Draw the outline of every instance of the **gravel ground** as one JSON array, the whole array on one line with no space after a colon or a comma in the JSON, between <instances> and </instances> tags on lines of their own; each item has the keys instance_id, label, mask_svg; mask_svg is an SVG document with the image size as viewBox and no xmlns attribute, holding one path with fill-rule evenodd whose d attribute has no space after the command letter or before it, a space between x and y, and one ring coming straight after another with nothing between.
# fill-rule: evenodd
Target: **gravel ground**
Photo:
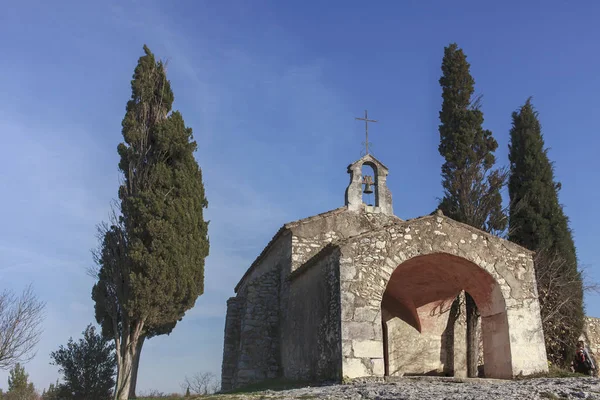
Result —
<instances>
[{"instance_id":1,"label":"gravel ground","mask_svg":"<svg viewBox=\"0 0 600 400\"><path fill-rule=\"evenodd\" d=\"M509 381L485 379L421 378L400 378L390 382L354 382L350 384L315 387L309 387L280 391L267 391L248 394L222 395L211 397L215 399L249 400L254 399L343 399L360 400L364 399L381 400L406 400L410 399L443 400L458 399L462 400L491 399L495 400L512 399L600 399L600 380L596 378L543 378Z\"/></svg>"}]
</instances>

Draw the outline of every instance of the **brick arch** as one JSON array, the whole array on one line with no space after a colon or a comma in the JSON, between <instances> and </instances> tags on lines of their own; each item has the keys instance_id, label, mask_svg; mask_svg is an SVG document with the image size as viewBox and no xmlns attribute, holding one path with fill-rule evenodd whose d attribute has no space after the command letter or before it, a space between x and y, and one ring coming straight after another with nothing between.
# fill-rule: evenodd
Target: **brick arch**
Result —
<instances>
[{"instance_id":1,"label":"brick arch","mask_svg":"<svg viewBox=\"0 0 600 400\"><path fill-rule=\"evenodd\" d=\"M524 374L547 370L546 357L531 253L519 246L441 216L430 216L391 225L370 233L352 238L340 243L340 271L343 373L349 377L366 375L384 375L383 349L376 351L379 345L383 348L382 301L396 301L403 320L421 331L421 321L415 310L428 301L451 298L461 290L467 289L481 308L484 342L485 373L488 377L509 378L520 373ZM393 283L394 289L386 293L390 282L405 282Z\"/></svg>"}]
</instances>

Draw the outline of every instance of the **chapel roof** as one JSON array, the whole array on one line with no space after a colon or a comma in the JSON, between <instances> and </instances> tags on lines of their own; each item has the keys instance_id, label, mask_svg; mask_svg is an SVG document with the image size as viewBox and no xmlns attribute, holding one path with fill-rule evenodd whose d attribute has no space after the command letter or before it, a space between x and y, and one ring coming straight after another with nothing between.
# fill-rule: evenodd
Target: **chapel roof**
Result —
<instances>
[{"instance_id":1,"label":"chapel roof","mask_svg":"<svg viewBox=\"0 0 600 400\"><path fill-rule=\"evenodd\" d=\"M282 235L284 232L288 231L292 228L302 224L311 222L348 211L346 205L323 213L286 223L279 229L256 258L242 277L233 291L237 292L241 284L244 280L260 262L264 258L271 247Z\"/></svg>"}]
</instances>

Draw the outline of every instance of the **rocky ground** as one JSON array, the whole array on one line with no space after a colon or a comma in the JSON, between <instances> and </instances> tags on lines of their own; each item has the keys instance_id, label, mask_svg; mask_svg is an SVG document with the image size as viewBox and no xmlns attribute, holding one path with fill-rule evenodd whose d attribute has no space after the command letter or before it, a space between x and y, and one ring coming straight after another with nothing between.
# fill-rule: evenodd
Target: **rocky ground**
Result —
<instances>
[{"instance_id":1,"label":"rocky ground","mask_svg":"<svg viewBox=\"0 0 600 400\"><path fill-rule=\"evenodd\" d=\"M219 395L209 396L215 400L295 399L343 399L360 400L364 399L381 400L406 400L410 399L443 400L458 399L462 400L491 399L495 400L514 399L600 399L600 379L588 377L576 378L541 378L509 381L482 379L430 378L423 377L415 378L405 377L389 382L354 382L350 384L315 387L309 387L280 391L269 390L260 392L240 394Z\"/></svg>"}]
</instances>

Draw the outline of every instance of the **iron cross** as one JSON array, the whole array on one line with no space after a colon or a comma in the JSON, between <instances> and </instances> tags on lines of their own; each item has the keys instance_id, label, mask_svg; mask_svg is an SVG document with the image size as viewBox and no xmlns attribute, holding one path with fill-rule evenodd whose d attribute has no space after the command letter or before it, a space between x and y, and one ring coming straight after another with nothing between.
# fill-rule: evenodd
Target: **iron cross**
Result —
<instances>
[{"instance_id":1,"label":"iron cross","mask_svg":"<svg viewBox=\"0 0 600 400\"><path fill-rule=\"evenodd\" d=\"M366 154L369 154L369 150L368 131L368 123L371 122L377 122L376 120L372 120L368 119L368 114L366 109L364 118L360 118L356 117L355 119L357 120L361 120L365 121L365 126L366 140L365 144L366 148Z\"/></svg>"}]
</instances>

